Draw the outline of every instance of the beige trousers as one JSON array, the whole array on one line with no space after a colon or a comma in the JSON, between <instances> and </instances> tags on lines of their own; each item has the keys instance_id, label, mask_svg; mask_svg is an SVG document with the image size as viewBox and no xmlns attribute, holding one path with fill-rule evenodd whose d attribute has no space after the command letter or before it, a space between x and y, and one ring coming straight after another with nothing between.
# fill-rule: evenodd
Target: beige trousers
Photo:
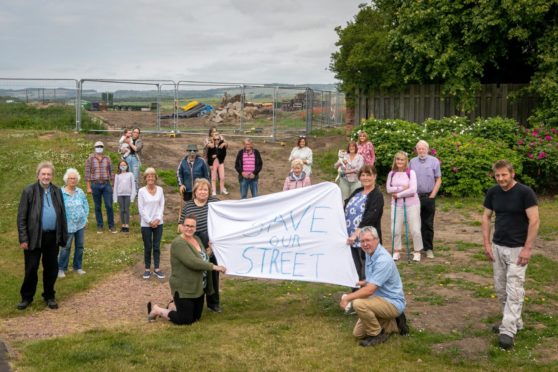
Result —
<instances>
[{"instance_id":1,"label":"beige trousers","mask_svg":"<svg viewBox=\"0 0 558 372\"><path fill-rule=\"evenodd\" d=\"M399 332L395 319L401 314L393 304L382 298L377 296L373 296L366 299L357 299L352 301L353 308L356 312L359 319L356 324L353 331L353 335L358 338L363 338L369 336L375 336L379 334L383 328L385 334L395 333Z\"/></svg>"},{"instance_id":2,"label":"beige trousers","mask_svg":"<svg viewBox=\"0 0 558 372\"><path fill-rule=\"evenodd\" d=\"M523 329L523 323L521 315L524 301L525 293L524 287L527 265L523 266L517 265L517 259L522 248L511 248L494 244L492 245L494 258L493 267L494 282L496 294L503 309L503 317L499 333L514 337L518 330Z\"/></svg>"}]
</instances>

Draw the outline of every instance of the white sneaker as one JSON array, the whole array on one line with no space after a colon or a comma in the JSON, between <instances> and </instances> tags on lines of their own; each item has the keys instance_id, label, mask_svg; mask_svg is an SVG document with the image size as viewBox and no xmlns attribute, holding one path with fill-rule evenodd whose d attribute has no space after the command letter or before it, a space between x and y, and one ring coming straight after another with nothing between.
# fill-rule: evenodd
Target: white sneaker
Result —
<instances>
[{"instance_id":1,"label":"white sneaker","mask_svg":"<svg viewBox=\"0 0 558 372\"><path fill-rule=\"evenodd\" d=\"M427 250L426 253L426 257L430 259L433 259L434 257L433 251L431 250Z\"/></svg>"},{"instance_id":2,"label":"white sneaker","mask_svg":"<svg viewBox=\"0 0 558 372\"><path fill-rule=\"evenodd\" d=\"M214 197L218 195L217 194L216 192L212 192L212 196Z\"/></svg>"},{"instance_id":3,"label":"white sneaker","mask_svg":"<svg viewBox=\"0 0 558 372\"><path fill-rule=\"evenodd\" d=\"M80 274L78 275L83 275L87 273L83 270L81 269L77 269L79 270L74 270L73 269L74 273Z\"/></svg>"},{"instance_id":4,"label":"white sneaker","mask_svg":"<svg viewBox=\"0 0 558 372\"><path fill-rule=\"evenodd\" d=\"M223 189L221 193L221 194L225 195L229 195L229 193L227 189Z\"/></svg>"},{"instance_id":5,"label":"white sneaker","mask_svg":"<svg viewBox=\"0 0 558 372\"><path fill-rule=\"evenodd\" d=\"M396 250L393 254L393 259L394 261L398 261L400 258L400 253L397 251Z\"/></svg>"},{"instance_id":6,"label":"white sneaker","mask_svg":"<svg viewBox=\"0 0 558 372\"><path fill-rule=\"evenodd\" d=\"M64 271L63 270L59 270L58 273L58 278L65 278L66 276Z\"/></svg>"},{"instance_id":7,"label":"white sneaker","mask_svg":"<svg viewBox=\"0 0 558 372\"><path fill-rule=\"evenodd\" d=\"M420 262L421 258L421 255L419 251L418 253L414 253L413 256L413 261L418 262Z\"/></svg>"}]
</instances>

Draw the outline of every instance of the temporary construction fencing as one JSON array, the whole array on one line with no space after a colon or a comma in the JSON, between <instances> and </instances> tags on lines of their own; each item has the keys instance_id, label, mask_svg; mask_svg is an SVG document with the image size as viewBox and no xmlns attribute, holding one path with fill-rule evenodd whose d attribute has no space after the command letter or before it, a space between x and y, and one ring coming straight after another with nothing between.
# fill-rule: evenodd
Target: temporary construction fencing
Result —
<instances>
[{"instance_id":1,"label":"temporary construction fencing","mask_svg":"<svg viewBox=\"0 0 558 372\"><path fill-rule=\"evenodd\" d=\"M222 131L232 135L268 138L274 141L308 133L317 128L332 127L344 125L345 102L343 93L317 90L302 86L283 86L275 84L265 84L189 81L117 79L60 79L0 78L0 104L19 102L37 106L54 105L63 105L75 111L75 122L72 129L80 130L89 129L82 126L84 114L102 126L104 131L120 131L124 128L139 127L145 133L207 133L208 127L217 126Z\"/></svg>"}]
</instances>

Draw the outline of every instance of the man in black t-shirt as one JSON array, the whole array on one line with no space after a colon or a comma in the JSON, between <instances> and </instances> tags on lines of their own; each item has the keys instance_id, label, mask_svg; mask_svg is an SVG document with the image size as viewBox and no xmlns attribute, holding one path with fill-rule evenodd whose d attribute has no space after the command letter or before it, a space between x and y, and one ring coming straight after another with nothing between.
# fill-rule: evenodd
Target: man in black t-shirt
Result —
<instances>
[{"instance_id":1,"label":"man in black t-shirt","mask_svg":"<svg viewBox=\"0 0 558 372\"><path fill-rule=\"evenodd\" d=\"M514 180L515 173L512 164L506 160L498 160L492 167L495 178L498 184L487 191L484 202L484 211L482 219L482 227L484 246L487 257L493 264L495 289L498 299L503 307L503 318L501 324L493 327L494 331L499 333L499 344L501 348L506 349L513 347L515 335L523 326L521 315L525 292L524 290L525 274L539 228L539 214L536 196L532 189ZM492 241L490 241L491 221L492 212L496 212L495 226Z\"/></svg>"}]
</instances>

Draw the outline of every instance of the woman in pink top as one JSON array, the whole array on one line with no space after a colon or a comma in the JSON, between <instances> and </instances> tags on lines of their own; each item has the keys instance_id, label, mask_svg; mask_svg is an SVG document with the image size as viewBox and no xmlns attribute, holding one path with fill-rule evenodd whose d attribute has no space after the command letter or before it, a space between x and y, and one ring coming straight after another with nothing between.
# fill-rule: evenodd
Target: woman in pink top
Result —
<instances>
[{"instance_id":1,"label":"woman in pink top","mask_svg":"<svg viewBox=\"0 0 558 372\"><path fill-rule=\"evenodd\" d=\"M358 148L358 152L364 159L364 165L374 165L375 161L375 151L373 143L369 140L368 135L365 131L361 130L358 135L358 140L357 144Z\"/></svg>"},{"instance_id":2,"label":"woman in pink top","mask_svg":"<svg viewBox=\"0 0 558 372\"><path fill-rule=\"evenodd\" d=\"M417 194L417 180L415 172L408 167L408 158L407 153L400 151L396 153L393 163L392 169L389 173L386 182L387 193L392 194L391 211L391 221L393 241L393 259L397 261L400 257L403 228L404 222L408 227L408 232L413 241L414 250L413 261L419 262L421 258L421 252L423 248L421 232L420 205L420 201Z\"/></svg>"},{"instance_id":3,"label":"woman in pink top","mask_svg":"<svg viewBox=\"0 0 558 372\"><path fill-rule=\"evenodd\" d=\"M289 173L285 180L284 184L283 191L310 186L311 183L310 178L303 170L304 162L300 159L296 159L291 162L291 166L292 170Z\"/></svg>"}]
</instances>

